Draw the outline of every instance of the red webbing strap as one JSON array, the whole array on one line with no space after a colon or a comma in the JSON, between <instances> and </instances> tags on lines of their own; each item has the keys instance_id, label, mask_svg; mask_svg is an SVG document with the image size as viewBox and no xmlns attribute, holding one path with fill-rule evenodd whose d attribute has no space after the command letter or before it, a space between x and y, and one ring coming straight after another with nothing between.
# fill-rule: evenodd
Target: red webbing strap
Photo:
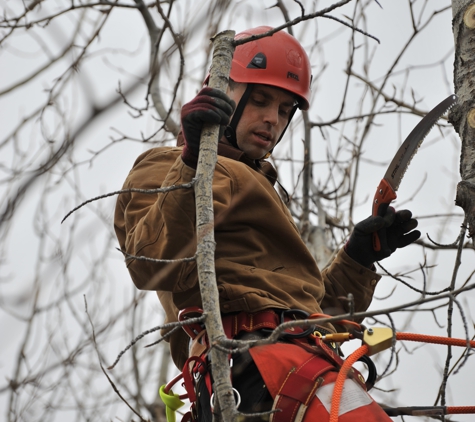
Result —
<instances>
[{"instance_id":1,"label":"red webbing strap","mask_svg":"<svg viewBox=\"0 0 475 422\"><path fill-rule=\"evenodd\" d=\"M188 412L184 414L181 420L181 422L193 422L194 420L191 412Z\"/></svg>"},{"instance_id":2,"label":"red webbing strap","mask_svg":"<svg viewBox=\"0 0 475 422\"><path fill-rule=\"evenodd\" d=\"M288 422L301 421L310 402L314 396L317 389L324 380L319 377L327 372L335 369L334 365L317 355L313 355L298 368L291 370L284 381L280 390L275 398L273 406L273 410L281 410L272 414L270 420L272 422Z\"/></svg>"},{"instance_id":3,"label":"red webbing strap","mask_svg":"<svg viewBox=\"0 0 475 422\"><path fill-rule=\"evenodd\" d=\"M188 397L191 403L197 402L196 401L195 382L194 381L193 373L199 372L203 375L206 371L206 364L204 360L199 356L190 356L185 363L182 373L183 375L184 387L188 394Z\"/></svg>"},{"instance_id":4,"label":"red webbing strap","mask_svg":"<svg viewBox=\"0 0 475 422\"><path fill-rule=\"evenodd\" d=\"M291 339L292 343L302 348L308 352L314 354L321 356L330 361L338 368L342 366L343 362L342 358L338 355L337 351L331 348L323 341L318 337L312 336L312 344L308 342L306 338L301 339L299 338Z\"/></svg>"},{"instance_id":5,"label":"red webbing strap","mask_svg":"<svg viewBox=\"0 0 475 422\"><path fill-rule=\"evenodd\" d=\"M253 313L242 312L235 314L223 314L222 319L224 331L228 338L233 338L242 331L247 332L251 332L263 329L273 330L279 326L282 323L281 316L273 310L269 309ZM294 327L289 329L289 333L294 334L300 333L304 331L302 327ZM290 316L284 317L284 322L293 321L294 319Z\"/></svg>"},{"instance_id":6,"label":"red webbing strap","mask_svg":"<svg viewBox=\"0 0 475 422\"><path fill-rule=\"evenodd\" d=\"M306 339L292 339L292 343L293 343L301 347L305 350L309 352L323 357L334 364L334 367L338 369L342 366L344 362L343 360L334 349L330 348L321 338L317 337L313 337L314 344L312 345L306 342ZM367 389L364 378L355 368L351 368L351 370L348 375L351 378L358 382L363 389L367 392Z\"/></svg>"},{"instance_id":7,"label":"red webbing strap","mask_svg":"<svg viewBox=\"0 0 475 422\"><path fill-rule=\"evenodd\" d=\"M227 315L226 314L222 315L223 328L225 333L228 338L233 338L241 331L251 332L265 328L274 330L280 323L280 317L272 310L265 310L254 313L241 312L237 314Z\"/></svg>"}]
</instances>

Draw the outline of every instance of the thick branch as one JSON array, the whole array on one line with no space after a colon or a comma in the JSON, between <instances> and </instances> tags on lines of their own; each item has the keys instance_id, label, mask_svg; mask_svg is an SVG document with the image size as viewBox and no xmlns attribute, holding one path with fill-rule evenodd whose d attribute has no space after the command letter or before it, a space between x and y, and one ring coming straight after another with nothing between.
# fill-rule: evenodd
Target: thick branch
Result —
<instances>
[{"instance_id":1,"label":"thick branch","mask_svg":"<svg viewBox=\"0 0 475 422\"><path fill-rule=\"evenodd\" d=\"M475 68L475 57L473 53L475 46L475 27L473 15L475 14L475 5L472 0L453 0L452 4L453 12L453 26L455 46L454 75L455 92L459 99L459 103L454 107L449 116L450 120L461 139L462 144L461 149L460 172L462 180L457 187L456 204L464 209L469 229L469 236L475 236L475 119L470 119L475 113L475 86L474 82Z\"/></svg>"},{"instance_id":2,"label":"thick branch","mask_svg":"<svg viewBox=\"0 0 475 422\"><path fill-rule=\"evenodd\" d=\"M214 227L214 218L212 188L213 175L217 159L217 146L219 134L219 125L204 125L201 136L199 157L196 175L195 195L196 201L197 247L196 257L203 308L207 316L205 323L211 345L215 344L221 339L225 339L220 312L219 299L216 279L214 258L215 254ZM230 372L227 355L214 348L210 351L213 364L214 390L215 395L218 399L223 421L234 421L236 413L236 407L230 379ZM213 41L214 47L213 57L210 72L210 86L226 92L233 53L234 31L225 31L215 36Z\"/></svg>"}]
</instances>

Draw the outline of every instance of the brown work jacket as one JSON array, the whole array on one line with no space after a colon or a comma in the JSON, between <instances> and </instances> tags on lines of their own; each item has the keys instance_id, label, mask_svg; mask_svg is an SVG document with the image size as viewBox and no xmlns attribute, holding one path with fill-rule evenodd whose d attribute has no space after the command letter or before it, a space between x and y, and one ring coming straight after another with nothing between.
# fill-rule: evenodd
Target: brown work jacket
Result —
<instances>
[{"instance_id":1,"label":"brown work jacket","mask_svg":"<svg viewBox=\"0 0 475 422\"><path fill-rule=\"evenodd\" d=\"M277 175L270 162L262 161L257 163L230 146L219 144L218 157L213 183L213 194L216 250L215 255L215 267L222 313L245 311L251 313L266 309L299 309L312 313L323 311L335 314L347 311L345 297L352 292L356 312L367 310L371 301L375 286L380 277L373 271L356 263L341 249L329 267L320 272L313 257L300 237L298 229L290 213L273 186ZM195 209L194 192L192 188L181 188L158 194L124 193L119 195L115 212L115 229L122 251L134 256L173 260L192 257L196 250ZM166 322L176 321L178 311L187 307L201 305L196 262L182 261L171 263L159 263L129 258L125 262L137 289L155 290L166 313ZM122 188L150 189L190 183L195 175L195 170L184 163L181 158L182 147L159 147L147 151L138 157ZM177 331L170 338L171 353L176 365L181 369L187 356L189 340L183 331Z\"/></svg>"}]
</instances>

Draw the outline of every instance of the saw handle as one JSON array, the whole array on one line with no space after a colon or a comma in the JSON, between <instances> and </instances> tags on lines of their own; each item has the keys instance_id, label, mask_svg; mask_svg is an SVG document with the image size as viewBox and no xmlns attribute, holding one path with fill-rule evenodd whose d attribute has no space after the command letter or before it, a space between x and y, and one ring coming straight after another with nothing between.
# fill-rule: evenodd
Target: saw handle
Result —
<instances>
[{"instance_id":1,"label":"saw handle","mask_svg":"<svg viewBox=\"0 0 475 422\"><path fill-rule=\"evenodd\" d=\"M387 181L387 180L383 178L380 183L377 189L373 200L372 211L372 216L384 216L388 207L391 202L397 198L396 193ZM381 245L379 237L377 232L373 232L373 247L374 251L381 251Z\"/></svg>"}]
</instances>

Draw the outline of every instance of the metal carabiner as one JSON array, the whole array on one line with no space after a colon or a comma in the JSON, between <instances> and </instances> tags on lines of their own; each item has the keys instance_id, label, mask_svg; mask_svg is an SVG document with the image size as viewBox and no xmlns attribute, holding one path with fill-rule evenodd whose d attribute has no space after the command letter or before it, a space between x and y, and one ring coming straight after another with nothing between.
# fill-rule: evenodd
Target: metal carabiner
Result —
<instances>
[{"instance_id":1,"label":"metal carabiner","mask_svg":"<svg viewBox=\"0 0 475 422\"><path fill-rule=\"evenodd\" d=\"M241 398L240 394L237 389L236 390L233 386L232 389L235 395L236 399L236 409L238 409L241 403ZM210 400L210 404L211 410L213 413L214 405L214 393L212 393Z\"/></svg>"},{"instance_id":2,"label":"metal carabiner","mask_svg":"<svg viewBox=\"0 0 475 422\"><path fill-rule=\"evenodd\" d=\"M289 315L293 316L295 320L298 320L294 317L298 316L302 318L299 319L307 319L310 314L304 310L296 309L290 309L288 310L283 310L281 314L280 322L281 324L285 322L285 317ZM307 337L312 334L315 330L315 326L313 325L309 327L309 328L298 333L290 333L286 331L282 334L282 338L303 338Z\"/></svg>"}]
</instances>

